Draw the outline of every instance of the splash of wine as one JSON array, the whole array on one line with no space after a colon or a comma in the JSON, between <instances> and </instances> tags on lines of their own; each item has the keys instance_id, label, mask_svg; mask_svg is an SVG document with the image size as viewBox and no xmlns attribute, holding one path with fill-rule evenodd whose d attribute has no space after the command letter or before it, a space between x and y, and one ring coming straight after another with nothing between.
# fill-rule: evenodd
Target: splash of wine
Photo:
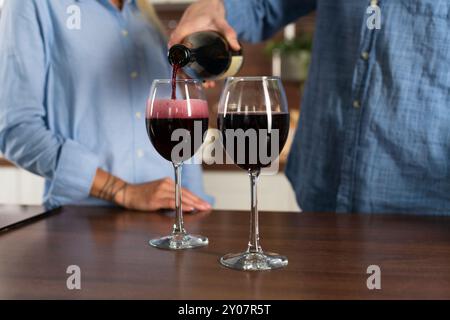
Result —
<instances>
[{"instance_id":1,"label":"splash of wine","mask_svg":"<svg viewBox=\"0 0 450 320\"><path fill-rule=\"evenodd\" d=\"M179 71L181 67L180 64L175 64L177 63L173 64L172 75L172 91L171 98L172 100L176 100L176 83L178 71Z\"/></svg>"}]
</instances>

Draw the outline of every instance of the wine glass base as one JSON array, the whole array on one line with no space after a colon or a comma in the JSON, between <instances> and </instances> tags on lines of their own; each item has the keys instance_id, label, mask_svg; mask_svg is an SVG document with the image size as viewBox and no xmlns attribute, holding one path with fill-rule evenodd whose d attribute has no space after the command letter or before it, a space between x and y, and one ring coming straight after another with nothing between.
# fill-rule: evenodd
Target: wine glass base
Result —
<instances>
[{"instance_id":1,"label":"wine glass base","mask_svg":"<svg viewBox=\"0 0 450 320\"><path fill-rule=\"evenodd\" d=\"M264 252L256 253L246 252L235 254L228 254L224 256L220 259L220 263L226 267L238 270L253 271L269 270L281 268L288 266L288 259L284 256L279 255L274 253Z\"/></svg>"},{"instance_id":2,"label":"wine glass base","mask_svg":"<svg viewBox=\"0 0 450 320\"><path fill-rule=\"evenodd\" d=\"M150 240L149 243L151 246L162 249L175 250L189 249L201 247L208 245L208 238L201 236L197 235L183 234L175 234L173 235L167 236L160 238Z\"/></svg>"}]
</instances>

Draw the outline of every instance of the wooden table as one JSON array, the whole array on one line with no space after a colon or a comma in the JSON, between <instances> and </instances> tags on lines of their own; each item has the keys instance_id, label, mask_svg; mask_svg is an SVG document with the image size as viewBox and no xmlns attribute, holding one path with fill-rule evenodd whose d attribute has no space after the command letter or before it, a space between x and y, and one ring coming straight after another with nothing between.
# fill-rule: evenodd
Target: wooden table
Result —
<instances>
[{"instance_id":1,"label":"wooden table","mask_svg":"<svg viewBox=\"0 0 450 320\"><path fill-rule=\"evenodd\" d=\"M208 235L211 244L204 248L177 252L160 250L150 247L147 242L150 238L169 233L173 217L167 214L129 212L114 208L66 207L56 214L28 225L0 234L0 298L57 298L70 299L89 298L190 299L335 299L450 298L450 218L436 217L302 213L261 212L261 234L263 248L289 256L289 265L286 269L266 272L243 272L227 269L219 265L218 260L222 254L244 250L247 242L249 217L247 212L216 212L185 215L186 227L190 232ZM66 285L66 267L77 264L81 269L81 290L67 290ZM381 269L381 290L368 290L366 284L367 276L366 270L369 265L378 265Z\"/></svg>"}]
</instances>

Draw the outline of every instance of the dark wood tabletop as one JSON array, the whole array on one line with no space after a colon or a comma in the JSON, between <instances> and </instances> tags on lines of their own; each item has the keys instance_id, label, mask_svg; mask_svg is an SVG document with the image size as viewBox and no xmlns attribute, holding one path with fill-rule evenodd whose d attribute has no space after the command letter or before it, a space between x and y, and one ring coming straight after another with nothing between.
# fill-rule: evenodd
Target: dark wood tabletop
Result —
<instances>
[{"instance_id":1,"label":"dark wood tabletop","mask_svg":"<svg viewBox=\"0 0 450 320\"><path fill-rule=\"evenodd\" d=\"M155 249L148 245L148 239L169 233L173 219L172 214L130 212L115 208L67 207L48 217L0 234L0 298L53 299L109 298L118 299L375 299L450 299L450 218L392 215L369 215L345 214L262 212L260 219L262 244L265 249L289 256L289 266L284 269L261 272L244 272L227 269L218 264L218 259L225 253L242 251L246 247L249 225L249 212L235 212L219 211L186 215L185 220L188 231L208 236L210 243L208 247L178 252ZM70 264L81 267L81 290L67 290L67 268ZM378 265L381 270L381 290L369 290L366 286L368 265Z\"/></svg>"}]
</instances>

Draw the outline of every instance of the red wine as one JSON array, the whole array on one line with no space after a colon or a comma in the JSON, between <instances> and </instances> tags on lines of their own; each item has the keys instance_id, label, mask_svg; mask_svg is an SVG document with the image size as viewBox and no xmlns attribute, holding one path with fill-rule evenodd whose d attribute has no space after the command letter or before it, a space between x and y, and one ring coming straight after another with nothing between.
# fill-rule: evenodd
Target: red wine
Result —
<instances>
[{"instance_id":1,"label":"red wine","mask_svg":"<svg viewBox=\"0 0 450 320\"><path fill-rule=\"evenodd\" d=\"M192 78L201 79L220 79L235 75L240 69L243 63L243 58L242 51L233 51L223 36L216 32L212 31L194 33L186 37L181 44L177 44L169 49L168 58L171 65L176 65L184 69L185 73Z\"/></svg>"},{"instance_id":2,"label":"red wine","mask_svg":"<svg viewBox=\"0 0 450 320\"><path fill-rule=\"evenodd\" d=\"M177 75L180 68L181 68L179 64L174 64L172 70L171 87L172 91L171 94L171 98L174 100L176 100L176 91L177 87L176 85Z\"/></svg>"},{"instance_id":3,"label":"red wine","mask_svg":"<svg viewBox=\"0 0 450 320\"><path fill-rule=\"evenodd\" d=\"M190 134L190 139L189 152L181 152L179 161L174 162L181 162L190 159L201 146L204 140L204 135L208 128L208 106L206 101L193 99L194 100L157 100L153 102L152 108L149 108L150 114L147 114L146 121L147 132L150 139L157 152L168 161L175 161L172 158L172 149L179 144L182 140L176 141L172 141L172 135L175 130L179 129L183 129ZM200 130L195 131L196 123ZM202 137L194 136L200 133Z\"/></svg>"},{"instance_id":4,"label":"red wine","mask_svg":"<svg viewBox=\"0 0 450 320\"><path fill-rule=\"evenodd\" d=\"M267 114L263 112L236 113L232 112L225 115L223 113L218 115L218 127L222 134L222 143L227 152L232 158L235 164L244 169L250 171L255 171L270 166L273 161L277 159L286 142L289 131L289 124L290 120L289 113L285 112L280 112L272 113L271 118L271 126L269 127ZM245 140L237 138L234 133L226 130L229 129L235 130L240 129L248 133L247 129L255 129L256 143L250 145L250 139L246 137ZM279 137L278 150L273 150L273 156L271 147L273 134L270 131L277 128ZM260 145L267 145L267 152L263 152L263 155L269 159L264 159L260 157ZM227 140L234 139L233 150L227 150ZM244 151L243 155L238 154L239 149ZM261 132L260 129L266 129Z\"/></svg>"}]
</instances>

